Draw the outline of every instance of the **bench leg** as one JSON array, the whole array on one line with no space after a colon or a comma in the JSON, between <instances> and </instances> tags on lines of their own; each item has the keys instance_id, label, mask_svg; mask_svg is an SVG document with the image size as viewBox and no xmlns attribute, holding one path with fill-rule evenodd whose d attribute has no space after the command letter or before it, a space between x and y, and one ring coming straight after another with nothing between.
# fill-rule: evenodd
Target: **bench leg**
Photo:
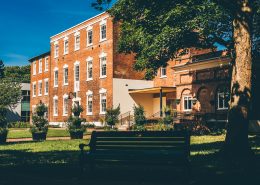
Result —
<instances>
[{"instance_id":1,"label":"bench leg","mask_svg":"<svg viewBox=\"0 0 260 185\"><path fill-rule=\"evenodd\" d=\"M185 164L185 178L186 180L190 180L191 178L192 169L191 171L191 165L190 161L187 161Z\"/></svg>"}]
</instances>

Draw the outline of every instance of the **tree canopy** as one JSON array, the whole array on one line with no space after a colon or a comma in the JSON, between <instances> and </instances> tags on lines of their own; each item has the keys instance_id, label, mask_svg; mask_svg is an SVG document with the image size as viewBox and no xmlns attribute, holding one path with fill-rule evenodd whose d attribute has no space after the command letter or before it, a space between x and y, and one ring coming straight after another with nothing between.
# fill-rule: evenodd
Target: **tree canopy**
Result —
<instances>
[{"instance_id":1,"label":"tree canopy","mask_svg":"<svg viewBox=\"0 0 260 185\"><path fill-rule=\"evenodd\" d=\"M30 65L25 65L27 66L6 66L4 69L4 74L5 78L12 79L14 81L20 82L23 83L30 83Z\"/></svg>"},{"instance_id":2,"label":"tree canopy","mask_svg":"<svg viewBox=\"0 0 260 185\"><path fill-rule=\"evenodd\" d=\"M260 0L163 0L118 0L109 11L114 17L115 21L120 22L121 28L120 37L118 45L118 51L125 53L135 53L136 61L134 68L146 72L145 79L150 79L154 77L161 66L166 66L168 61L181 54L181 50L192 47L199 48L213 48L217 45L221 45L233 53L232 64L231 95L226 138L225 145L226 156L249 156L250 152L248 141L248 129L249 121L252 110L252 98L254 82L253 72L255 69L256 57L259 57L260 47ZM93 6L98 9L102 9L103 3L109 3L112 1L104 0L98 0Z\"/></svg>"},{"instance_id":3,"label":"tree canopy","mask_svg":"<svg viewBox=\"0 0 260 185\"><path fill-rule=\"evenodd\" d=\"M233 9L235 9L235 0L230 1L220 0L164 0L163 2L159 0L118 0L115 5L108 11L114 16L116 21L121 21L121 33L118 48L119 52L129 53L133 52L136 53L136 62L134 68L137 70L145 70L147 80L152 78L156 75L158 67L166 66L168 61L176 56L181 49L193 47L204 48L213 48L217 45L221 45L230 50L234 48L233 31L233 22L234 16ZM257 9L254 16L255 17L254 32L255 38L259 38L259 17L260 9L259 0L254 2ZM102 1L100 0L93 4L97 9L102 9L103 5L112 2L106 0Z\"/></svg>"}]
</instances>

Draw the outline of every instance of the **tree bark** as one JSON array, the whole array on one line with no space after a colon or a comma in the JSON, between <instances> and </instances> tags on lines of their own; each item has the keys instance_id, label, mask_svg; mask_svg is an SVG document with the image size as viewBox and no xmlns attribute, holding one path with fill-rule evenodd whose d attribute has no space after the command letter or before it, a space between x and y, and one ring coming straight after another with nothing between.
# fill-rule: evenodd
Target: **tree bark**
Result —
<instances>
[{"instance_id":1,"label":"tree bark","mask_svg":"<svg viewBox=\"0 0 260 185\"><path fill-rule=\"evenodd\" d=\"M233 64L232 78L231 83L231 94L230 109L228 115L228 119L227 132L225 142L224 153L226 157L230 158L239 157L249 157L251 153L251 149L249 145L248 136L248 127L249 123L251 102L252 76L252 11L252 1L248 0L237 0L237 1L233 23L233 32L235 52L235 60Z\"/></svg>"}]
</instances>

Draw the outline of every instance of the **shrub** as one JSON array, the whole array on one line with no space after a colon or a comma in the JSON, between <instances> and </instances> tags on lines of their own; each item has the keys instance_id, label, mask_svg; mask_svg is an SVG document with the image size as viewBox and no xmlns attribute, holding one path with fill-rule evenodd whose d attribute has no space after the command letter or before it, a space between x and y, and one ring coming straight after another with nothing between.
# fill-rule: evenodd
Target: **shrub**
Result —
<instances>
[{"instance_id":1,"label":"shrub","mask_svg":"<svg viewBox=\"0 0 260 185\"><path fill-rule=\"evenodd\" d=\"M81 123L86 122L86 120L82 118L80 118L76 116L70 116L67 121L67 123L66 121L67 127L70 133L73 132L85 132L86 130L86 126Z\"/></svg>"},{"instance_id":2,"label":"shrub","mask_svg":"<svg viewBox=\"0 0 260 185\"><path fill-rule=\"evenodd\" d=\"M106 124L113 127L117 122L118 124L119 119L118 117L120 114L120 106L116 107L118 108L112 109L114 108L108 109L106 111L105 118L105 122L108 123Z\"/></svg>"},{"instance_id":3,"label":"shrub","mask_svg":"<svg viewBox=\"0 0 260 185\"><path fill-rule=\"evenodd\" d=\"M45 116L43 115L47 112L47 108L48 109L46 105L42 103L41 103L39 104L38 104L35 110L35 112L36 112L38 116Z\"/></svg>"},{"instance_id":4,"label":"shrub","mask_svg":"<svg viewBox=\"0 0 260 185\"><path fill-rule=\"evenodd\" d=\"M31 133L47 133L48 129L48 121L45 117L44 119L44 115L47 111L47 107L42 103L41 103L37 105L36 110L36 114L33 114L32 118L32 122L33 124L30 129Z\"/></svg>"},{"instance_id":5,"label":"shrub","mask_svg":"<svg viewBox=\"0 0 260 185\"><path fill-rule=\"evenodd\" d=\"M144 107L140 105L136 106L134 104L134 118L135 124L140 125L144 125L146 122Z\"/></svg>"},{"instance_id":6,"label":"shrub","mask_svg":"<svg viewBox=\"0 0 260 185\"><path fill-rule=\"evenodd\" d=\"M18 122L20 121L16 122L8 123L8 128L30 128L30 126L31 126L29 122Z\"/></svg>"},{"instance_id":7,"label":"shrub","mask_svg":"<svg viewBox=\"0 0 260 185\"><path fill-rule=\"evenodd\" d=\"M210 129L206 126L203 124L199 122L184 122L186 123L182 123L176 124L174 125L174 129L180 131L187 131L191 132L192 135L207 135L211 133Z\"/></svg>"},{"instance_id":8,"label":"shrub","mask_svg":"<svg viewBox=\"0 0 260 185\"><path fill-rule=\"evenodd\" d=\"M73 106L73 108L71 110L74 115L75 116L79 116L82 111L83 113L83 107L80 105L77 105Z\"/></svg>"},{"instance_id":9,"label":"shrub","mask_svg":"<svg viewBox=\"0 0 260 185\"><path fill-rule=\"evenodd\" d=\"M144 125L138 125L136 124L132 126L132 130L137 131L146 131L147 130Z\"/></svg>"}]
</instances>

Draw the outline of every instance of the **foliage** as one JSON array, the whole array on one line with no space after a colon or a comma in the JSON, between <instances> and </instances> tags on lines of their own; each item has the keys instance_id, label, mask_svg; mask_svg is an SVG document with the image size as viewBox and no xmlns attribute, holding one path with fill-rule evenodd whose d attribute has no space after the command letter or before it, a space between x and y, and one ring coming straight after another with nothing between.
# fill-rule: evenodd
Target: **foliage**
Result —
<instances>
[{"instance_id":1,"label":"foliage","mask_svg":"<svg viewBox=\"0 0 260 185\"><path fill-rule=\"evenodd\" d=\"M5 127L0 127L0 135L3 135L8 133L8 129Z\"/></svg>"},{"instance_id":2,"label":"foliage","mask_svg":"<svg viewBox=\"0 0 260 185\"><path fill-rule=\"evenodd\" d=\"M183 123L179 123L174 125L174 129L180 131L187 131L191 132L192 135L208 135L212 132L211 131L207 126L202 123L198 122L187 122Z\"/></svg>"},{"instance_id":3,"label":"foliage","mask_svg":"<svg viewBox=\"0 0 260 185\"><path fill-rule=\"evenodd\" d=\"M152 125L151 130L158 131L168 131L173 130L173 127L171 125L167 124L165 124L164 120L160 120L157 124Z\"/></svg>"},{"instance_id":4,"label":"foliage","mask_svg":"<svg viewBox=\"0 0 260 185\"><path fill-rule=\"evenodd\" d=\"M117 108L111 108L106 110L105 119L105 123L106 121L107 125L112 126L114 126L117 122L118 124L119 118L118 118L120 114L120 106L119 104Z\"/></svg>"},{"instance_id":5,"label":"foliage","mask_svg":"<svg viewBox=\"0 0 260 185\"><path fill-rule=\"evenodd\" d=\"M4 63L1 59L0 61L0 79L3 78L4 78Z\"/></svg>"},{"instance_id":6,"label":"foliage","mask_svg":"<svg viewBox=\"0 0 260 185\"><path fill-rule=\"evenodd\" d=\"M44 116L44 114L48 111L48 107L43 103L39 103L36 108L35 111L36 112L38 116Z\"/></svg>"},{"instance_id":7,"label":"foliage","mask_svg":"<svg viewBox=\"0 0 260 185\"><path fill-rule=\"evenodd\" d=\"M67 127L70 133L71 132L85 132L86 130L86 128L82 123L86 121L86 120L77 116L70 116L67 121Z\"/></svg>"},{"instance_id":8,"label":"foliage","mask_svg":"<svg viewBox=\"0 0 260 185\"><path fill-rule=\"evenodd\" d=\"M18 122L14 122L8 123L8 128L30 128L30 123L28 122L24 122L16 121Z\"/></svg>"},{"instance_id":9,"label":"foliage","mask_svg":"<svg viewBox=\"0 0 260 185\"><path fill-rule=\"evenodd\" d=\"M22 98L21 93L21 87L20 83L9 81L11 80L5 79L0 79L0 90L1 88L0 95L0 108L5 108L14 107L21 99Z\"/></svg>"},{"instance_id":10,"label":"foliage","mask_svg":"<svg viewBox=\"0 0 260 185\"><path fill-rule=\"evenodd\" d=\"M143 125L135 124L132 126L132 130L137 131L146 131L147 130L145 126Z\"/></svg>"},{"instance_id":11,"label":"foliage","mask_svg":"<svg viewBox=\"0 0 260 185\"><path fill-rule=\"evenodd\" d=\"M134 108L134 118L135 124L140 125L141 125L145 124L146 120L145 115L144 107L140 105L136 106L134 104L133 110Z\"/></svg>"},{"instance_id":12,"label":"foliage","mask_svg":"<svg viewBox=\"0 0 260 185\"><path fill-rule=\"evenodd\" d=\"M47 112L47 107L42 103L41 103L36 106L36 114L32 115L32 121L33 125L31 126L30 131L33 133L47 133L48 131L48 121L44 116L45 112Z\"/></svg>"},{"instance_id":13,"label":"foliage","mask_svg":"<svg viewBox=\"0 0 260 185\"><path fill-rule=\"evenodd\" d=\"M72 107L72 110L71 110L74 115L75 116L79 116L82 111L83 113L83 107L80 105L76 105Z\"/></svg>"},{"instance_id":14,"label":"foliage","mask_svg":"<svg viewBox=\"0 0 260 185\"><path fill-rule=\"evenodd\" d=\"M30 65L26 65L28 66L6 66L4 69L4 74L6 79L10 79L10 80L22 83L30 83L30 71L31 69Z\"/></svg>"},{"instance_id":15,"label":"foliage","mask_svg":"<svg viewBox=\"0 0 260 185\"><path fill-rule=\"evenodd\" d=\"M32 117L32 122L33 124L30 129L31 133L47 133L48 131L48 120L42 116L34 115Z\"/></svg>"},{"instance_id":16,"label":"foliage","mask_svg":"<svg viewBox=\"0 0 260 185\"><path fill-rule=\"evenodd\" d=\"M172 109L171 108L167 106L168 107L164 107L165 118L164 116L163 119L164 120L162 120L164 124L169 124L173 123L173 118Z\"/></svg>"}]
</instances>

